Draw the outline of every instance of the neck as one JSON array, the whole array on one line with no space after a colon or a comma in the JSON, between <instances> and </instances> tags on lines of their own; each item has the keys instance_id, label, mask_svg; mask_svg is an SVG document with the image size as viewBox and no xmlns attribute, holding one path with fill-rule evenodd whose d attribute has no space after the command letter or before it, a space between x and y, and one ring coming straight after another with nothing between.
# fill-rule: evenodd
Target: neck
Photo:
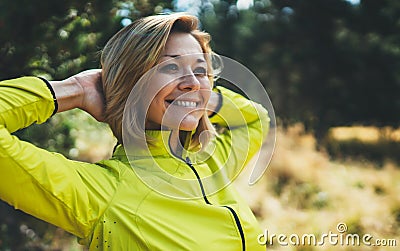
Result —
<instances>
[{"instance_id":1,"label":"neck","mask_svg":"<svg viewBox=\"0 0 400 251\"><path fill-rule=\"evenodd\" d=\"M185 147L185 145L188 134L190 134L190 132L189 131L175 130L171 132L170 144L171 150L174 154L178 156L182 156L182 153Z\"/></svg>"}]
</instances>

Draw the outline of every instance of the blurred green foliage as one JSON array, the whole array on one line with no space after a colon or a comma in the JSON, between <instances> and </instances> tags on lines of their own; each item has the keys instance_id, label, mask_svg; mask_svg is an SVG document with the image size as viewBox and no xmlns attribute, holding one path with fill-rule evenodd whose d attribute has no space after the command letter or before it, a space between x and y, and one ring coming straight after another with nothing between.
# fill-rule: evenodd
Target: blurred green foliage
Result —
<instances>
[{"instance_id":1,"label":"blurred green foliage","mask_svg":"<svg viewBox=\"0 0 400 251\"><path fill-rule=\"evenodd\" d=\"M270 95L277 115L285 125L300 121L305 124L307 129L314 131L319 139L323 137L329 127L341 125L364 124L380 126L391 125L395 127L399 125L400 100L397 95L400 90L400 75L398 70L400 66L400 3L395 0L362 0L355 5L343 0L254 0L254 6L247 10L238 10L232 1L216 1L213 8L205 9L202 16L203 27L212 34L214 48L218 53L231 57L244 64L257 75Z\"/></svg>"},{"instance_id":2,"label":"blurred green foliage","mask_svg":"<svg viewBox=\"0 0 400 251\"><path fill-rule=\"evenodd\" d=\"M37 146L44 148L50 151L58 152L70 158L69 150L74 147L74 138L71 134L71 130L74 122L66 119L60 116L53 117L43 125L39 125L35 124L29 127L16 132L14 134L23 140L28 141L32 143Z\"/></svg>"},{"instance_id":3,"label":"blurred green foliage","mask_svg":"<svg viewBox=\"0 0 400 251\"><path fill-rule=\"evenodd\" d=\"M235 0L202 0L198 10L202 28L212 34L212 45L216 52L241 62L257 75L268 91L280 122L285 125L301 121L321 139L329 127L340 125L362 124L399 127L400 101L398 94L400 90L400 2L396 0L363 0L354 5L344 0L255 0L253 6L248 9L238 9ZM15 0L0 2L0 80L27 75L39 75L51 79L62 79L84 69L99 67L99 53L107 40L124 24L143 16L176 10L177 1L143 0L130 1L74 0L70 1L48 0ZM20 226L34 226L38 236L43 236L49 227L13 209L0 202L0 250L26 250L27 239ZM31 128L15 133L20 137L48 150L56 150L68 156L70 150L74 145L74 138L70 136L71 122L52 118L45 126ZM318 188L305 187L302 196L308 199L309 194L318 194ZM314 206L323 207L325 202L313 197ZM43 250L46 248L38 246L35 250ZM390 144L384 149L394 149ZM339 147L332 145L333 152Z\"/></svg>"}]
</instances>

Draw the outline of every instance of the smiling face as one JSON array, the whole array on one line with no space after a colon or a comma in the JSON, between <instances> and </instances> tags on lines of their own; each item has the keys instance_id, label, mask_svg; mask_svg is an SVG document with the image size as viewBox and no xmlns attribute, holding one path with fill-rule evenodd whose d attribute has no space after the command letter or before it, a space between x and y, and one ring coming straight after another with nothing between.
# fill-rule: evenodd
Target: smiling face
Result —
<instances>
[{"instance_id":1,"label":"smiling face","mask_svg":"<svg viewBox=\"0 0 400 251\"><path fill-rule=\"evenodd\" d=\"M206 113L205 109L207 105L210 95L211 87L208 75L208 66L201 47L197 40L190 33L172 32L169 37L158 64L155 68L148 83L148 90L146 93L151 102L147 113L145 125L146 129L158 129L165 127L187 131L192 131L196 129L202 116Z\"/></svg>"}]
</instances>

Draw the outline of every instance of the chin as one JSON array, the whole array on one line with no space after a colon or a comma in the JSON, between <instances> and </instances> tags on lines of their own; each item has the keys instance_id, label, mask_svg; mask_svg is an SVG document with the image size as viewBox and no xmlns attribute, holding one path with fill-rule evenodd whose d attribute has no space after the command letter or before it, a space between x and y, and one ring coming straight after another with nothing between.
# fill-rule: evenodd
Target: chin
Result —
<instances>
[{"instance_id":1,"label":"chin","mask_svg":"<svg viewBox=\"0 0 400 251\"><path fill-rule=\"evenodd\" d=\"M167 128L178 130L188 131L192 131L196 130L200 123L201 119L204 114L204 111L200 110L202 111L189 112L189 114L186 110L185 113L181 113L177 112L171 113L173 112L166 114L169 116L165 116L163 121L161 121L161 125L162 125Z\"/></svg>"},{"instance_id":2,"label":"chin","mask_svg":"<svg viewBox=\"0 0 400 251\"><path fill-rule=\"evenodd\" d=\"M199 124L200 118L195 118L191 117L187 118L187 117L183 119L179 125L179 130L188 131L192 131L196 130Z\"/></svg>"}]
</instances>

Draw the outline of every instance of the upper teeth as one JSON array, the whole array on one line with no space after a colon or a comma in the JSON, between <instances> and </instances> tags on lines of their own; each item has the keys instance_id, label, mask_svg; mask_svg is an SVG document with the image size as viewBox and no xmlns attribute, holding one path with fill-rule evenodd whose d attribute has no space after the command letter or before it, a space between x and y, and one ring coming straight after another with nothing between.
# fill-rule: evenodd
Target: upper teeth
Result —
<instances>
[{"instance_id":1,"label":"upper teeth","mask_svg":"<svg viewBox=\"0 0 400 251\"><path fill-rule=\"evenodd\" d=\"M176 105L186 107L196 107L197 105L197 103L193 101L177 101L173 103Z\"/></svg>"}]
</instances>

